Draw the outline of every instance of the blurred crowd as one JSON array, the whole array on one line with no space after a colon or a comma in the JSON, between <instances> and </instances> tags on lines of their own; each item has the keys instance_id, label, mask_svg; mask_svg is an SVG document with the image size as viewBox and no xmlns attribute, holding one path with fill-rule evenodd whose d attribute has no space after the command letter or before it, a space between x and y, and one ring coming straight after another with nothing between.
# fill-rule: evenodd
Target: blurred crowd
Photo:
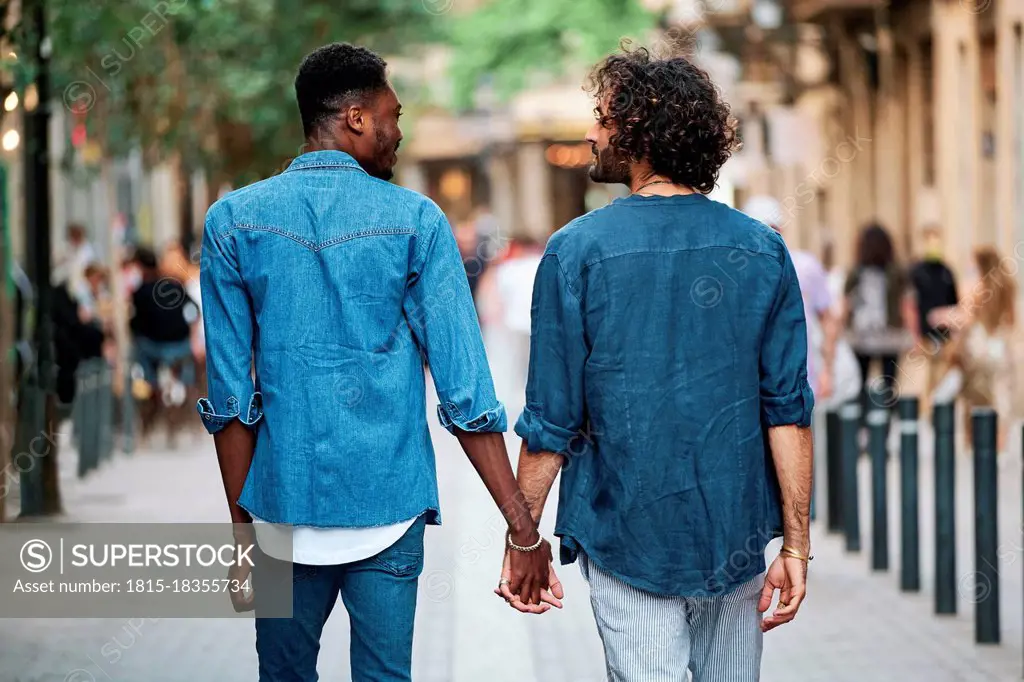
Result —
<instances>
[{"instance_id":1,"label":"blurred crowd","mask_svg":"<svg viewBox=\"0 0 1024 682\"><path fill-rule=\"evenodd\" d=\"M925 418L934 400L961 402L964 433L970 443L970 409L993 406L1001 416L1000 449L1004 449L1007 425L1021 414L1014 342L1017 261L985 246L974 250L974 267L960 283L945 261L940 229L930 228L923 233L923 252L901 261L885 226L871 223L860 232L852 266L846 271L836 265L835 245L827 244L821 255L790 249L804 298L809 344L808 374L819 406L827 409L857 399L866 413L872 391L890 407L903 395L919 396ZM192 405L205 389L205 358L198 260L177 243L157 253L145 247L134 248L121 262L117 279L101 264L83 226L71 224L52 297L60 401L69 405L74 400L77 371L84 362L101 358L111 370L115 395L131 392L144 439L163 423L171 443L184 424L191 427ZM523 399L529 355L532 284L545 244L528 237L503 235L486 205L453 227L489 347L498 395L512 406ZM786 236L786 221L780 203L772 197L753 197L740 209ZM26 284L18 287L20 310L32 295ZM126 333L118 335L118 305L125 310Z\"/></svg>"},{"instance_id":2,"label":"blurred crowd","mask_svg":"<svg viewBox=\"0 0 1024 682\"><path fill-rule=\"evenodd\" d=\"M117 274L102 264L84 226L75 223L68 227L63 255L56 264L51 292L56 375L56 392L64 415L68 415L86 373L90 381L102 374L110 379L114 395L121 398L129 391L133 401L118 400L118 420L136 419L144 443L160 425L166 428L168 445L173 447L183 427L197 429L192 405L204 389L205 358L198 262L179 244L171 244L158 253L146 247L132 248L120 262ZM32 366L32 346L24 336L35 295L23 273L16 273L18 354L19 370Z\"/></svg>"}]
</instances>

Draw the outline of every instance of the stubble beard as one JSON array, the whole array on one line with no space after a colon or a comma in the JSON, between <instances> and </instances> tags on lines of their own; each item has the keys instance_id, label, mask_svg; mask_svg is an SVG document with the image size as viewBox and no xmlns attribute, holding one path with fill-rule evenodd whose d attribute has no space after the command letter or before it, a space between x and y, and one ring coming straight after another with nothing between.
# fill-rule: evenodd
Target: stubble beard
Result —
<instances>
[{"instance_id":1,"label":"stubble beard","mask_svg":"<svg viewBox=\"0 0 1024 682\"><path fill-rule=\"evenodd\" d=\"M611 184L630 184L629 164L622 158L609 146L602 150L595 150L595 156L589 169L589 176L593 182Z\"/></svg>"},{"instance_id":2,"label":"stubble beard","mask_svg":"<svg viewBox=\"0 0 1024 682\"><path fill-rule=\"evenodd\" d=\"M381 180L390 181L394 176L394 162L397 157L397 153L398 143L390 141L385 133L382 129L378 128L375 133L375 168L371 175Z\"/></svg>"}]
</instances>

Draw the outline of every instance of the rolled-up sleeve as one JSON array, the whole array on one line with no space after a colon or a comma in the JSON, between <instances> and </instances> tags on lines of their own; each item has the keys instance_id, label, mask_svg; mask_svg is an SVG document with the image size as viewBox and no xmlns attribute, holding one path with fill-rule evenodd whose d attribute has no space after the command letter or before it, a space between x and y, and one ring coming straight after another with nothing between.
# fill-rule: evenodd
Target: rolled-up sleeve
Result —
<instances>
[{"instance_id":1,"label":"rolled-up sleeve","mask_svg":"<svg viewBox=\"0 0 1024 682\"><path fill-rule=\"evenodd\" d=\"M261 395L256 389L252 374L253 347L255 320L250 298L240 273L232 239L223 235L215 217L216 205L208 212L203 239L200 280L206 345L206 360L208 396L198 401L197 408L205 427L211 434L219 431L236 418L251 429L259 422L263 414Z\"/></svg>"},{"instance_id":2,"label":"rolled-up sleeve","mask_svg":"<svg viewBox=\"0 0 1024 682\"><path fill-rule=\"evenodd\" d=\"M507 430L507 420L504 406L497 400L485 352L480 328L465 269L451 227L438 208L435 215L418 238L412 263L410 281L404 306L405 314L417 343L427 359L440 402L437 412L440 423L448 432L503 432Z\"/></svg>"},{"instance_id":3,"label":"rolled-up sleeve","mask_svg":"<svg viewBox=\"0 0 1024 682\"><path fill-rule=\"evenodd\" d=\"M773 306L769 314L761 346L760 361L760 393L762 417L767 426L797 425L810 426L814 399L807 377L807 328L801 291L793 264L788 252L783 249L782 270Z\"/></svg>"},{"instance_id":4,"label":"rolled-up sleeve","mask_svg":"<svg viewBox=\"0 0 1024 682\"><path fill-rule=\"evenodd\" d=\"M582 432L587 418L584 393L584 370L588 352L585 340L580 300L572 290L556 254L548 253L542 259L535 279L532 308L532 326L526 408L514 427L516 433L524 439L530 452L546 451L567 455L579 455L583 451L573 443Z\"/></svg>"}]
</instances>

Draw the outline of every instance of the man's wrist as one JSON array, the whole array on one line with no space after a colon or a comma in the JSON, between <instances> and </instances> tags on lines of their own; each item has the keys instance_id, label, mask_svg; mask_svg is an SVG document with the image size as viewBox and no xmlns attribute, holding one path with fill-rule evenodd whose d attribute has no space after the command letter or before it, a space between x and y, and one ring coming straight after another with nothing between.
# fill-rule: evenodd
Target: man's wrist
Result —
<instances>
[{"instance_id":1,"label":"man's wrist","mask_svg":"<svg viewBox=\"0 0 1024 682\"><path fill-rule=\"evenodd\" d=\"M809 555L810 551L810 538L806 536L793 537L786 534L783 539L783 546L790 548L804 555Z\"/></svg>"},{"instance_id":2,"label":"man's wrist","mask_svg":"<svg viewBox=\"0 0 1024 682\"><path fill-rule=\"evenodd\" d=\"M536 525L531 524L527 527L523 528L510 528L509 532L511 539L516 545L525 546L532 546L540 539L540 535Z\"/></svg>"}]
</instances>

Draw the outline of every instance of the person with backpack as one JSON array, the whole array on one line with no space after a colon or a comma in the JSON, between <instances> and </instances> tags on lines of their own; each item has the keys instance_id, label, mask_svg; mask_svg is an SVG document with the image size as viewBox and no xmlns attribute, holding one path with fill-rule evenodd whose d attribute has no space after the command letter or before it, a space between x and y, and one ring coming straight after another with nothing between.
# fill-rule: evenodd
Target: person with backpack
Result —
<instances>
[{"instance_id":1,"label":"person with backpack","mask_svg":"<svg viewBox=\"0 0 1024 682\"><path fill-rule=\"evenodd\" d=\"M897 363L899 355L912 347L916 331L915 310L908 277L896 260L894 248L888 232L880 224L874 223L864 228L859 238L856 263L848 276L844 287L847 337L861 368L862 386L862 406L867 409L868 374L873 363L880 362L881 380L884 387L885 407L891 407L898 396Z\"/></svg>"}]
</instances>

